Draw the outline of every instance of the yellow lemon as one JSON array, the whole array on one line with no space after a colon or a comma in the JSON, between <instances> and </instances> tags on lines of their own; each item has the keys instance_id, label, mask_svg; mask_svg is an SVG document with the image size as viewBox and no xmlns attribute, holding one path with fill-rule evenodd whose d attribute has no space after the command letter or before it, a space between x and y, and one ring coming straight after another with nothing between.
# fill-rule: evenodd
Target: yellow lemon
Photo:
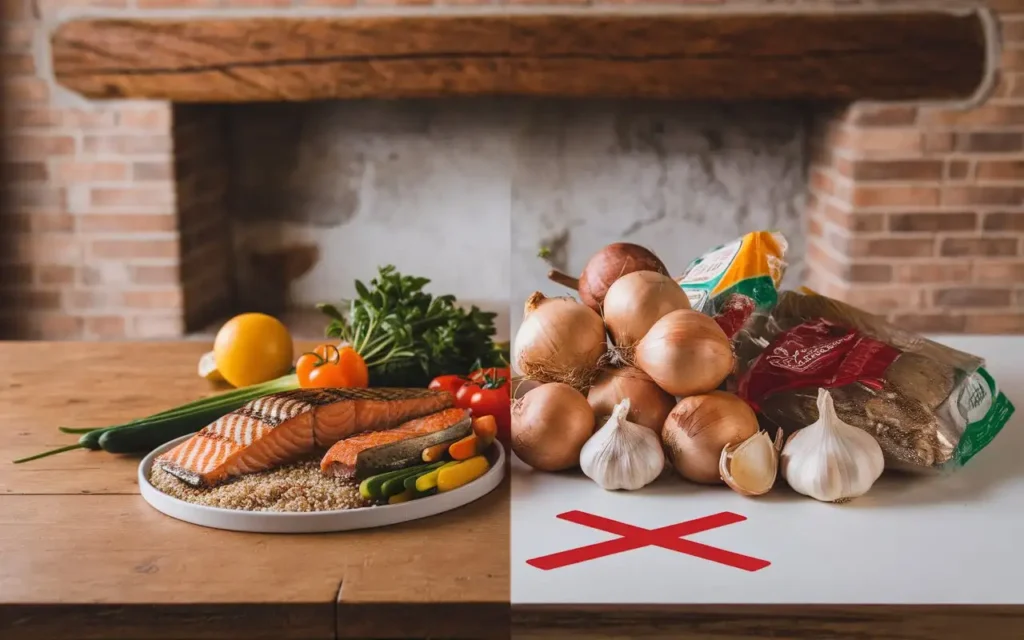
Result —
<instances>
[{"instance_id":1,"label":"yellow lemon","mask_svg":"<svg viewBox=\"0 0 1024 640\"><path fill-rule=\"evenodd\" d=\"M221 382L225 380L217 368L216 363L216 357L213 350L204 354L200 359L198 366L198 372L199 376L213 382Z\"/></svg>"},{"instance_id":2,"label":"yellow lemon","mask_svg":"<svg viewBox=\"0 0 1024 640\"><path fill-rule=\"evenodd\" d=\"M228 321L217 334L214 345L214 352L216 368L228 383L236 387L243 387L268 381L286 374L292 366L293 356L293 344L291 334L280 321L268 315L259 313L245 313L237 316Z\"/></svg>"}]
</instances>

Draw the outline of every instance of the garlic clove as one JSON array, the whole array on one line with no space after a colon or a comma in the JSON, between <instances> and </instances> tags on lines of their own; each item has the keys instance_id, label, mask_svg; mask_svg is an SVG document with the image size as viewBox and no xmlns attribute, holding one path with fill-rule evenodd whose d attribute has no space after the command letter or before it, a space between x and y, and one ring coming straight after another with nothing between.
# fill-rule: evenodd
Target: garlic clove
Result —
<instances>
[{"instance_id":1,"label":"garlic clove","mask_svg":"<svg viewBox=\"0 0 1024 640\"><path fill-rule=\"evenodd\" d=\"M779 457L779 446L782 434L780 428L774 443L766 431L760 431L744 441L727 445L723 450L720 458L719 471L724 482L737 493L747 496L756 496L766 494L773 486L777 476Z\"/></svg>"}]
</instances>

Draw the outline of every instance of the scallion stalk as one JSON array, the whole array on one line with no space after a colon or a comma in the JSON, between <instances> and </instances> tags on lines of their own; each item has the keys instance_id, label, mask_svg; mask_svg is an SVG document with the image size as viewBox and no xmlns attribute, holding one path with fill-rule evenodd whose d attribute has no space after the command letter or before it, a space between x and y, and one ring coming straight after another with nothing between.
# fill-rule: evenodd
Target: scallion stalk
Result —
<instances>
[{"instance_id":1,"label":"scallion stalk","mask_svg":"<svg viewBox=\"0 0 1024 640\"><path fill-rule=\"evenodd\" d=\"M207 424L263 396L299 388L297 376L293 373L267 382L237 389L211 397L203 398L157 414L120 424L85 431L78 444L59 448L13 461L19 463L38 459L66 451L85 448L102 448L109 451L121 453L151 450L156 446L201 428ZM99 446L91 446L98 440Z\"/></svg>"}]
</instances>

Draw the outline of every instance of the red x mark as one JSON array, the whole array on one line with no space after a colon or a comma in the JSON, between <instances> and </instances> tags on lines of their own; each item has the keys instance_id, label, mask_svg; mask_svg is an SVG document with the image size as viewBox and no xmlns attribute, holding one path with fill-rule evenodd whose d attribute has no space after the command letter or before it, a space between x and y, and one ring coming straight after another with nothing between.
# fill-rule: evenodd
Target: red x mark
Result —
<instances>
[{"instance_id":1,"label":"red x mark","mask_svg":"<svg viewBox=\"0 0 1024 640\"><path fill-rule=\"evenodd\" d=\"M724 512L655 529L646 529L580 511L570 511L557 516L558 518L618 535L619 538L528 560L527 564L543 570L550 570L648 546L656 546L752 572L769 566L770 562L728 551L693 541L681 539L682 537L744 521L746 517L729 512Z\"/></svg>"}]
</instances>

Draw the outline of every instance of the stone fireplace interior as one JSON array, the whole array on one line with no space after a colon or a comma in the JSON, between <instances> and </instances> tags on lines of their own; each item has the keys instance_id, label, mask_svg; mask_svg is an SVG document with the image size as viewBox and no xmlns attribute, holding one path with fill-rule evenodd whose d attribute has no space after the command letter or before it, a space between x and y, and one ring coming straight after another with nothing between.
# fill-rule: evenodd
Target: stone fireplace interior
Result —
<instances>
[{"instance_id":1,"label":"stone fireplace interior","mask_svg":"<svg viewBox=\"0 0 1024 640\"><path fill-rule=\"evenodd\" d=\"M351 295L353 278L367 279L384 262L433 279L437 290L502 313L503 335L519 323L518 302L534 289L562 292L544 277L550 266L577 272L590 253L611 240L626 239L653 247L674 272L713 245L754 229L778 228L791 239L789 285L805 284L921 331L1024 332L1024 102L1024 74L1017 83L1018 43L1024 33L1013 8L916 2L882 7L720 7L681 11L643 6L574 9L404 10L383 15L337 10L314 16L194 15L36 16L11 23L28 24L30 69L12 77L50 82L45 97L17 96L6 101L8 212L0 241L9 244L0 295L8 299L0 325L8 337L67 338L171 337L202 331L236 311L259 310L286 315L314 335L322 325L309 315L312 304Z\"/></svg>"}]
</instances>

